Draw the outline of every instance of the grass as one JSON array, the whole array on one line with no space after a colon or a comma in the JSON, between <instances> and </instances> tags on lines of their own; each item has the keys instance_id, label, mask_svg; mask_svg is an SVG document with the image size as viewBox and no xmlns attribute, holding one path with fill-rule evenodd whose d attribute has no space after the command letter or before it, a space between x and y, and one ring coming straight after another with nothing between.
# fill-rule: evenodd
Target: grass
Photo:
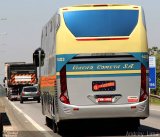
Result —
<instances>
[{"instance_id":1,"label":"grass","mask_svg":"<svg viewBox=\"0 0 160 137\"><path fill-rule=\"evenodd\" d=\"M160 99L154 98L156 97L150 97L150 102L151 104L160 105Z\"/></svg>"}]
</instances>

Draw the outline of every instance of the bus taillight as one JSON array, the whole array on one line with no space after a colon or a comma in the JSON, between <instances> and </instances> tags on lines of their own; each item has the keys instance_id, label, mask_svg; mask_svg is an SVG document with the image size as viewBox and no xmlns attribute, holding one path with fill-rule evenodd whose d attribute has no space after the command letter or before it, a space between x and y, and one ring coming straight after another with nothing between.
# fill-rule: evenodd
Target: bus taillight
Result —
<instances>
[{"instance_id":1,"label":"bus taillight","mask_svg":"<svg viewBox=\"0 0 160 137\"><path fill-rule=\"evenodd\" d=\"M69 97L68 99L67 85L66 71L66 66L64 66L60 72L60 79L61 91L60 98L61 102L65 103L66 104L70 104Z\"/></svg>"},{"instance_id":2,"label":"bus taillight","mask_svg":"<svg viewBox=\"0 0 160 137\"><path fill-rule=\"evenodd\" d=\"M148 97L147 88L147 84L146 86L147 83L146 70L145 66L142 64L141 65L141 85L140 98L140 102L141 102L147 99Z\"/></svg>"}]
</instances>

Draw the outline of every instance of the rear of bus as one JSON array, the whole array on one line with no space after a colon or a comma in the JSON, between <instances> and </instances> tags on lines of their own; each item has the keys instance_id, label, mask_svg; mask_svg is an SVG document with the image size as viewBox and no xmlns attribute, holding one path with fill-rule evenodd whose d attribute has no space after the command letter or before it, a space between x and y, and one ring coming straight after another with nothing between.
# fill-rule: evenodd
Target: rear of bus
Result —
<instances>
[{"instance_id":1,"label":"rear of bus","mask_svg":"<svg viewBox=\"0 0 160 137\"><path fill-rule=\"evenodd\" d=\"M142 8L140 6L128 5L85 5L83 6L68 7L60 9L60 24L56 38L56 53L57 89L58 90L56 103L58 122L67 120L88 119L98 119L121 118L138 119L136 120L147 118L149 114L148 95L148 57L147 40L144 16Z\"/></svg>"}]
</instances>

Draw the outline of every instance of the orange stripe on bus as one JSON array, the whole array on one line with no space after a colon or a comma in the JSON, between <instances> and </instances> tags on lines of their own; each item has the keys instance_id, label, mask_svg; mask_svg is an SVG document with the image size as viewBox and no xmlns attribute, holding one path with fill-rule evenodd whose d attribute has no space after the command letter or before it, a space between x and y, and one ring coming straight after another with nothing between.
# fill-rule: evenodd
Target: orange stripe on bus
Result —
<instances>
[{"instance_id":1,"label":"orange stripe on bus","mask_svg":"<svg viewBox=\"0 0 160 137\"><path fill-rule=\"evenodd\" d=\"M49 87L57 85L56 84L56 75L52 75L54 76L48 76L48 77L46 76L42 76L40 80L40 86L43 87Z\"/></svg>"}]
</instances>

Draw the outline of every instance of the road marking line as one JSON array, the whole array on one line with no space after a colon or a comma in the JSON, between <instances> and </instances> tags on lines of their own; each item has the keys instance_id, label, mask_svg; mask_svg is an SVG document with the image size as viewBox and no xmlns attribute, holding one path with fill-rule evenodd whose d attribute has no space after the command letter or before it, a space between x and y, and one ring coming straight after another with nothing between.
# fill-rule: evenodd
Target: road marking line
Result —
<instances>
[{"instance_id":1,"label":"road marking line","mask_svg":"<svg viewBox=\"0 0 160 137\"><path fill-rule=\"evenodd\" d=\"M160 110L155 109L151 109L149 110L155 111L159 111L160 113Z\"/></svg>"},{"instance_id":2,"label":"road marking line","mask_svg":"<svg viewBox=\"0 0 160 137\"><path fill-rule=\"evenodd\" d=\"M22 114L23 114L24 117L31 122L34 127L40 131L47 131L45 129L38 124L31 118L20 109L12 102L10 102L13 107Z\"/></svg>"}]
</instances>

